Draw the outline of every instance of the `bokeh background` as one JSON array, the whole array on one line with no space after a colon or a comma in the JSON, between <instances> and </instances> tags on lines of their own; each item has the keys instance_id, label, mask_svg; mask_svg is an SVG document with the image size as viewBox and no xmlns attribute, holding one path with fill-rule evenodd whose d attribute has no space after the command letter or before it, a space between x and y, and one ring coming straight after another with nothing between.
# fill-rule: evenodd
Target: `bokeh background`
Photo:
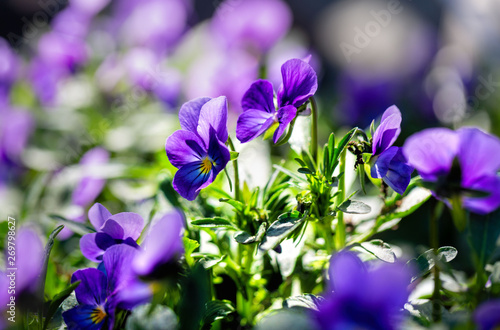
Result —
<instances>
[{"instance_id":1,"label":"bokeh background","mask_svg":"<svg viewBox=\"0 0 500 330\"><path fill-rule=\"evenodd\" d=\"M0 3L0 73L0 155L0 213L3 220L8 215L50 226L56 224L45 215L55 213L77 222L85 221L87 208L96 200L105 200L113 211L127 209L146 214L152 209L150 198L156 193L159 175L171 175L173 169L164 155L163 142L178 126L176 112L183 102L199 96L227 95L231 111L230 126L235 126L241 97L253 80L263 76L272 81L276 90L281 81L280 66L287 58L308 58L320 77L318 96L321 111L320 142L324 144L330 131L343 131L355 125L366 129L389 105L396 104L403 112L403 128L398 145L408 136L425 127L444 126L455 128L467 125L477 126L496 135L500 135L500 2L496 0L389 1L349 0L337 1L183 0L7 0ZM402 222L398 231L385 234L382 239L400 244L427 245L427 207ZM271 149L267 142L247 146L246 158L256 167L246 174L247 181L257 184L270 173L270 159L264 160L261 167L255 159L272 150L273 157L280 157L284 151ZM459 247L463 245L450 220L445 218L441 225L441 243ZM79 244L76 238L62 247L70 252ZM455 260L467 269L468 257ZM71 238L69 229L61 238Z\"/></svg>"}]
</instances>

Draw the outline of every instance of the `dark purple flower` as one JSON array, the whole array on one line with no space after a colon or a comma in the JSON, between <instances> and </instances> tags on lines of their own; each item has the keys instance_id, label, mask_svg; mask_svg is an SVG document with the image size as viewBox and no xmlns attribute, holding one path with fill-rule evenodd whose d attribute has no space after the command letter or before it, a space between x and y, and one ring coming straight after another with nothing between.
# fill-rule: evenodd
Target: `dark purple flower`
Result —
<instances>
[{"instance_id":1,"label":"dark purple flower","mask_svg":"<svg viewBox=\"0 0 500 330\"><path fill-rule=\"evenodd\" d=\"M401 124L402 118L399 109L394 105L386 110L382 116L381 123L374 133L372 144L372 158L371 177L381 179L395 191L400 194L404 193L411 179L413 169L408 163L403 155L401 148L392 146L401 132Z\"/></svg>"},{"instance_id":2,"label":"dark purple flower","mask_svg":"<svg viewBox=\"0 0 500 330\"><path fill-rule=\"evenodd\" d=\"M500 178L498 174L500 167L500 138L487 134L476 128L462 128L456 131L444 128L430 128L415 134L408 138L403 148L403 152L409 162L419 173L423 180L435 185L434 193L437 197L446 201L458 194L461 198L463 206L471 211L481 214L489 213L500 207ZM490 194L487 196L474 196L474 194L464 193L464 190L473 190Z\"/></svg>"},{"instance_id":3,"label":"dark purple flower","mask_svg":"<svg viewBox=\"0 0 500 330\"><path fill-rule=\"evenodd\" d=\"M220 171L224 169L230 158L229 150L224 143L228 140L227 121L227 106L226 97L222 96L217 98L200 98L184 103L179 112L179 118L182 129L173 133L166 141L166 152L171 164L179 169L174 177L173 184L174 189L183 197L189 200L195 200L200 190L211 184Z\"/></svg>"},{"instance_id":4,"label":"dark purple flower","mask_svg":"<svg viewBox=\"0 0 500 330\"><path fill-rule=\"evenodd\" d=\"M80 240L80 248L83 255L91 261L100 262L106 250L115 245L129 245L133 247L138 247L136 241L139 237L144 227L144 220L138 214L130 212L124 212L113 215L101 204L97 203L90 208L88 215L89 219L97 232L84 235Z\"/></svg>"},{"instance_id":5,"label":"dark purple flower","mask_svg":"<svg viewBox=\"0 0 500 330\"><path fill-rule=\"evenodd\" d=\"M326 294L325 299L318 307L318 311L314 311L313 318L320 329L376 329L384 330L397 329L401 320L401 311L408 298L407 287L410 283L410 276L402 264L384 264L372 269L367 267L353 252L340 252L332 258L329 271L329 289L333 291Z\"/></svg>"},{"instance_id":6,"label":"dark purple flower","mask_svg":"<svg viewBox=\"0 0 500 330\"><path fill-rule=\"evenodd\" d=\"M497 329L500 324L500 300L490 300L485 302L478 306L473 315L474 321L478 327L478 330L492 330Z\"/></svg>"},{"instance_id":7,"label":"dark purple flower","mask_svg":"<svg viewBox=\"0 0 500 330\"><path fill-rule=\"evenodd\" d=\"M141 303L147 302L150 299L151 293L138 296L132 305L129 301L121 299L121 293L136 288L136 282L130 266L138 251L138 250L127 245L116 245L109 248L103 256L103 261L104 271L91 268L76 271L72 277L71 282L82 281L75 290L75 294L79 305L63 313L64 320L69 329L100 329L104 328L113 329L116 308L119 308L128 310Z\"/></svg>"},{"instance_id":8,"label":"dark purple flower","mask_svg":"<svg viewBox=\"0 0 500 330\"><path fill-rule=\"evenodd\" d=\"M241 1L223 2L219 5L212 21L212 29L215 35L220 38L223 43L230 47L245 48L262 53L267 51L279 41L288 31L291 25L292 17L291 12L286 3L278 0L252 0L248 1Z\"/></svg>"},{"instance_id":9,"label":"dark purple flower","mask_svg":"<svg viewBox=\"0 0 500 330\"><path fill-rule=\"evenodd\" d=\"M276 144L289 124L295 117L297 113L297 108L304 104L317 91L317 77L315 72L307 62L299 59L293 59L284 63L281 68L283 83L278 90L277 97L278 110L275 111L273 86L268 80L258 80L252 84L243 97L242 102L243 113L239 117L237 122L236 135L239 140L243 143L247 142L262 134L275 124L279 125L274 133L273 140Z\"/></svg>"},{"instance_id":10,"label":"dark purple flower","mask_svg":"<svg viewBox=\"0 0 500 330\"><path fill-rule=\"evenodd\" d=\"M182 231L184 228L184 216L178 211L174 211L166 214L151 227L149 233L144 242L143 249L137 255L132 265L133 269L138 276L147 276L161 270L161 268L169 263L174 257L179 255L183 252Z\"/></svg>"}]
</instances>

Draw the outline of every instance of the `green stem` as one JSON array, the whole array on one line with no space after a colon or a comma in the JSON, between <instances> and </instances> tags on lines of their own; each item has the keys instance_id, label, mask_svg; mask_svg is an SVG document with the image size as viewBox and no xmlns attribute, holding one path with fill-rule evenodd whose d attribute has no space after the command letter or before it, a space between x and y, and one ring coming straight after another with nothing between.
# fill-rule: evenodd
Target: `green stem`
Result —
<instances>
[{"instance_id":1,"label":"green stem","mask_svg":"<svg viewBox=\"0 0 500 330\"><path fill-rule=\"evenodd\" d=\"M235 184L234 182L235 188L235 200L239 201L240 199L240 190L239 171L238 161L236 158L234 161L233 159L234 173L234 178ZM235 152L235 148L233 143L230 137L228 137L228 144L230 148L231 151Z\"/></svg>"},{"instance_id":2,"label":"green stem","mask_svg":"<svg viewBox=\"0 0 500 330\"><path fill-rule=\"evenodd\" d=\"M344 202L345 196L345 174L346 152L345 148L340 155L339 168L339 174L338 193L335 204L337 208ZM335 235L335 244L337 250L341 250L345 245L346 238L345 227L343 212L339 210L337 212L337 223Z\"/></svg>"},{"instance_id":3,"label":"green stem","mask_svg":"<svg viewBox=\"0 0 500 330\"><path fill-rule=\"evenodd\" d=\"M310 97L311 107L312 116L311 131L311 146L310 144L311 154L312 158L317 165L318 163L318 158L317 160L318 152L318 142L317 133L318 129L317 125L318 119L318 109L316 101L314 97Z\"/></svg>"},{"instance_id":4,"label":"green stem","mask_svg":"<svg viewBox=\"0 0 500 330\"><path fill-rule=\"evenodd\" d=\"M442 212L443 206L441 202L435 201L433 207L431 208L430 227L430 241L431 247L434 251L435 256L434 275L434 288L432 296L432 317L434 322L441 322L441 297L440 293L441 287L440 275L440 271L438 263L438 257L439 241L438 222L440 215Z\"/></svg>"}]
</instances>

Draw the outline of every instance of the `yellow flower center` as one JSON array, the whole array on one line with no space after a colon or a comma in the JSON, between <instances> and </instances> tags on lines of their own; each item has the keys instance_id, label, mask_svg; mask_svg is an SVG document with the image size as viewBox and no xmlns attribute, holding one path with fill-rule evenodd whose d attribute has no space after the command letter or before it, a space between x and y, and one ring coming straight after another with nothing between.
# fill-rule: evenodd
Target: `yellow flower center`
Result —
<instances>
[{"instance_id":1,"label":"yellow flower center","mask_svg":"<svg viewBox=\"0 0 500 330\"><path fill-rule=\"evenodd\" d=\"M208 157L205 157L202 161L200 168L202 173L204 174L208 174L212 168L213 165Z\"/></svg>"},{"instance_id":2,"label":"yellow flower center","mask_svg":"<svg viewBox=\"0 0 500 330\"><path fill-rule=\"evenodd\" d=\"M98 324L102 322L105 318L107 315L103 308L100 306L99 306L92 311L91 315L91 319L94 324Z\"/></svg>"}]
</instances>

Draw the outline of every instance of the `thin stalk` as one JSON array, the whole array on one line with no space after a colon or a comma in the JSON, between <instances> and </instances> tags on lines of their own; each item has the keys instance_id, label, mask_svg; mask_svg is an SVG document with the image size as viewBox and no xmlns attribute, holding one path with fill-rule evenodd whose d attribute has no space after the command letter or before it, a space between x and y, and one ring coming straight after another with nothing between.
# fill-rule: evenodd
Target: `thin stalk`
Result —
<instances>
[{"instance_id":1,"label":"thin stalk","mask_svg":"<svg viewBox=\"0 0 500 330\"><path fill-rule=\"evenodd\" d=\"M434 276L434 288L432 296L432 317L434 322L441 322L441 296L440 292L441 288L440 269L438 263L439 234L438 230L439 218L442 211L443 206L441 202L436 201L433 206L431 210L430 225L430 243L435 255Z\"/></svg>"},{"instance_id":2,"label":"thin stalk","mask_svg":"<svg viewBox=\"0 0 500 330\"><path fill-rule=\"evenodd\" d=\"M234 178L235 184L234 182L235 188L235 200L239 201L240 199L240 190L239 171L238 160L237 158L233 160L234 172ZM230 136L229 138L228 136L228 144L230 148L231 151L235 152L235 148L233 143Z\"/></svg>"},{"instance_id":3,"label":"thin stalk","mask_svg":"<svg viewBox=\"0 0 500 330\"><path fill-rule=\"evenodd\" d=\"M339 172L340 178L339 176L338 190L339 192L336 198L336 202L335 204L337 208L344 202L345 196L345 177L346 149L344 149L340 155L339 168ZM337 250L341 250L345 245L346 238L345 227L343 212L338 210L337 213L337 223L335 235L335 244Z\"/></svg>"},{"instance_id":4,"label":"thin stalk","mask_svg":"<svg viewBox=\"0 0 500 330\"><path fill-rule=\"evenodd\" d=\"M310 147L311 153L312 158L317 165L318 163L318 142L317 133L318 129L317 125L318 119L318 109L316 101L314 97L310 97L311 107L312 116L311 131L311 143Z\"/></svg>"}]
</instances>

